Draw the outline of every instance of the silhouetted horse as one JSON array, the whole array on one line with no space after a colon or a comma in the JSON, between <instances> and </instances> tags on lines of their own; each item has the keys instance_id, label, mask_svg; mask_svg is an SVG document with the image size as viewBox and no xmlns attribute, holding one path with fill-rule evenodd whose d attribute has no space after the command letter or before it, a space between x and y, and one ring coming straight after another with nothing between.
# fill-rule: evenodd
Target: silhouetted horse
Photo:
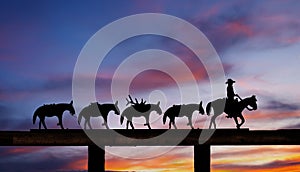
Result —
<instances>
[{"instance_id":1,"label":"silhouetted horse","mask_svg":"<svg viewBox=\"0 0 300 172\"><path fill-rule=\"evenodd\" d=\"M119 115L120 113L118 106L118 102L117 100L115 104L99 104L98 102L92 103L86 107L84 107L78 116L78 123L80 126L80 123L83 116L85 119L84 125L84 129L86 129L86 125L88 124L89 128L92 129L90 122L90 117L95 117L102 116L104 120L103 126L104 124L108 130L109 128L107 124L107 118L110 111L114 111L115 114Z\"/></svg>"},{"instance_id":2,"label":"silhouetted horse","mask_svg":"<svg viewBox=\"0 0 300 172\"><path fill-rule=\"evenodd\" d=\"M132 118L135 117L145 117L146 121L146 124L145 122L144 126L148 126L149 129L151 129L149 122L149 117L151 112L154 111L156 111L160 116L162 113L162 111L159 105L160 105L160 102L156 103L158 104L146 104L146 107L150 106L149 110L145 111L143 110L142 112L138 111L132 106L127 107L121 114L120 123L123 124L124 118L125 116L127 119L126 129L128 129L130 123L131 128L134 129L133 123L132 122Z\"/></svg>"},{"instance_id":3,"label":"silhouetted horse","mask_svg":"<svg viewBox=\"0 0 300 172\"><path fill-rule=\"evenodd\" d=\"M187 117L189 122L186 124L191 126L191 128L193 128L192 121L192 115L194 111L199 111L202 115L204 114L204 110L202 106L202 102L201 100L200 104L196 104L178 105L173 105L172 107L168 108L164 114L163 119L163 124L167 123L166 122L167 117L169 117L170 120L169 125L169 129L171 129L171 124L173 125L176 130L177 128L175 122L175 117L182 117L186 116Z\"/></svg>"},{"instance_id":4,"label":"silhouetted horse","mask_svg":"<svg viewBox=\"0 0 300 172\"><path fill-rule=\"evenodd\" d=\"M69 103L51 104L43 105L36 109L33 116L33 124L35 124L36 119L38 116L40 120L39 123L39 129L41 129L41 123L46 130L47 128L45 122L45 117L50 117L57 116L59 121L60 122L56 124L59 125L60 125L62 129L64 129L62 121L62 116L64 111L68 110L71 113L72 117L75 113L75 111L73 105L73 101L72 101Z\"/></svg>"},{"instance_id":5,"label":"silhouetted horse","mask_svg":"<svg viewBox=\"0 0 300 172\"><path fill-rule=\"evenodd\" d=\"M245 120L242 114L242 112L246 107L249 111L256 110L257 108L257 100L254 94L253 96L245 98L239 102L236 103L234 107L225 107L224 109L224 106L226 102L226 98L216 100L208 103L206 107L206 111L207 115L210 115L211 108L213 108L214 112L214 116L213 114L209 127L210 129L213 123L216 130L216 126L215 119L225 111L226 114L230 114L234 119L236 124L237 129L240 129L241 125L245 122ZM237 118L238 116L241 120L241 122L239 125ZM246 106L250 106L253 108L251 109ZM229 113L228 111L227 113L227 109L230 109Z\"/></svg>"}]
</instances>

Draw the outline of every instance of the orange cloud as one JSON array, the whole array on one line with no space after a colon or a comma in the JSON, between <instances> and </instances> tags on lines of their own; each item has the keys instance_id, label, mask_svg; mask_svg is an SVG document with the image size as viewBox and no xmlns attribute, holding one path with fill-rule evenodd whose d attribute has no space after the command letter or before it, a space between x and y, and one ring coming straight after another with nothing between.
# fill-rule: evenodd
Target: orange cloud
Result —
<instances>
[{"instance_id":1,"label":"orange cloud","mask_svg":"<svg viewBox=\"0 0 300 172\"><path fill-rule=\"evenodd\" d=\"M188 150L184 148L178 147L180 148L176 148L170 152L161 156L154 158L144 159L140 160L136 159L131 159L119 158L114 156L106 160L105 165L106 170L124 171L129 170L139 171L140 170L151 170L159 172L176 171L180 172L187 171L193 171L193 155L192 151L188 155ZM182 153L183 150L187 151L187 153Z\"/></svg>"},{"instance_id":2,"label":"orange cloud","mask_svg":"<svg viewBox=\"0 0 300 172\"><path fill-rule=\"evenodd\" d=\"M229 171L234 172L241 171L245 172L272 171L278 172L281 171L297 171L297 169L300 169L300 157L299 153L300 149L300 146L237 146L233 147L232 145L227 147L216 147L212 148L212 172L220 172Z\"/></svg>"},{"instance_id":3,"label":"orange cloud","mask_svg":"<svg viewBox=\"0 0 300 172\"><path fill-rule=\"evenodd\" d=\"M63 169L70 169L83 170L87 170L88 168L88 161L87 157L84 157L84 158L73 161L67 164Z\"/></svg>"}]
</instances>

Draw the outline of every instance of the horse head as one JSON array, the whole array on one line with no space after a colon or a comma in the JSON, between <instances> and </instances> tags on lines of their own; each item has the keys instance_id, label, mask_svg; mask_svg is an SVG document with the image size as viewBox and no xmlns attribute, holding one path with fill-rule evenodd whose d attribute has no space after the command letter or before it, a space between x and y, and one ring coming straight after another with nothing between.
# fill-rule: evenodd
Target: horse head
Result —
<instances>
[{"instance_id":1,"label":"horse head","mask_svg":"<svg viewBox=\"0 0 300 172\"><path fill-rule=\"evenodd\" d=\"M162 114L162 111L160 107L160 101L157 102L159 103L152 105L150 106L152 106L151 109L155 111L160 115Z\"/></svg>"},{"instance_id":2,"label":"horse head","mask_svg":"<svg viewBox=\"0 0 300 172\"><path fill-rule=\"evenodd\" d=\"M120 111L118 107L118 101L116 101L114 105L114 107L113 111L114 111L116 115L120 115Z\"/></svg>"},{"instance_id":3,"label":"horse head","mask_svg":"<svg viewBox=\"0 0 300 172\"><path fill-rule=\"evenodd\" d=\"M252 110L257 110L257 100L255 95L252 95L250 98L249 97L247 102L248 106L252 107L251 111Z\"/></svg>"},{"instance_id":4,"label":"horse head","mask_svg":"<svg viewBox=\"0 0 300 172\"><path fill-rule=\"evenodd\" d=\"M202 105L203 104L202 101L199 103L199 112L203 115L205 112Z\"/></svg>"},{"instance_id":5,"label":"horse head","mask_svg":"<svg viewBox=\"0 0 300 172\"><path fill-rule=\"evenodd\" d=\"M75 113L75 110L73 106L73 100L69 103L68 110L73 117Z\"/></svg>"}]
</instances>

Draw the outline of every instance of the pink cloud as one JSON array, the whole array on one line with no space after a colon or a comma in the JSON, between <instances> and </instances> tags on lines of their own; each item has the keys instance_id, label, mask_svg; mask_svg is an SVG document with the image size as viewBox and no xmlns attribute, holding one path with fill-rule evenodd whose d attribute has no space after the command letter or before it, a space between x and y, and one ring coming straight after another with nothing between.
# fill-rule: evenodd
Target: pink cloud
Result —
<instances>
[{"instance_id":1,"label":"pink cloud","mask_svg":"<svg viewBox=\"0 0 300 172\"><path fill-rule=\"evenodd\" d=\"M239 34L244 36L249 37L254 36L254 30L251 25L248 25L243 22L244 21L239 20L238 21L226 22L222 27L221 25L221 30L225 31L222 33L228 34L232 36L239 35Z\"/></svg>"}]
</instances>

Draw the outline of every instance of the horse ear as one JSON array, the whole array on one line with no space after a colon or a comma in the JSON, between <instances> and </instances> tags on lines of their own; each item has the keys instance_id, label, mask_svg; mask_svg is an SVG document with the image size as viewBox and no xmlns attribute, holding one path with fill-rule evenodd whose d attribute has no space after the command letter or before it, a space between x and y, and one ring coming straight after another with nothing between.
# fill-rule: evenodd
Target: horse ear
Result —
<instances>
[{"instance_id":1,"label":"horse ear","mask_svg":"<svg viewBox=\"0 0 300 172\"><path fill-rule=\"evenodd\" d=\"M159 106L160 105L160 101L158 101L157 106Z\"/></svg>"},{"instance_id":2,"label":"horse ear","mask_svg":"<svg viewBox=\"0 0 300 172\"><path fill-rule=\"evenodd\" d=\"M73 100L71 100L70 104L72 105L73 104Z\"/></svg>"},{"instance_id":3,"label":"horse ear","mask_svg":"<svg viewBox=\"0 0 300 172\"><path fill-rule=\"evenodd\" d=\"M116 107L118 105L118 101L116 101L115 104Z\"/></svg>"}]
</instances>

